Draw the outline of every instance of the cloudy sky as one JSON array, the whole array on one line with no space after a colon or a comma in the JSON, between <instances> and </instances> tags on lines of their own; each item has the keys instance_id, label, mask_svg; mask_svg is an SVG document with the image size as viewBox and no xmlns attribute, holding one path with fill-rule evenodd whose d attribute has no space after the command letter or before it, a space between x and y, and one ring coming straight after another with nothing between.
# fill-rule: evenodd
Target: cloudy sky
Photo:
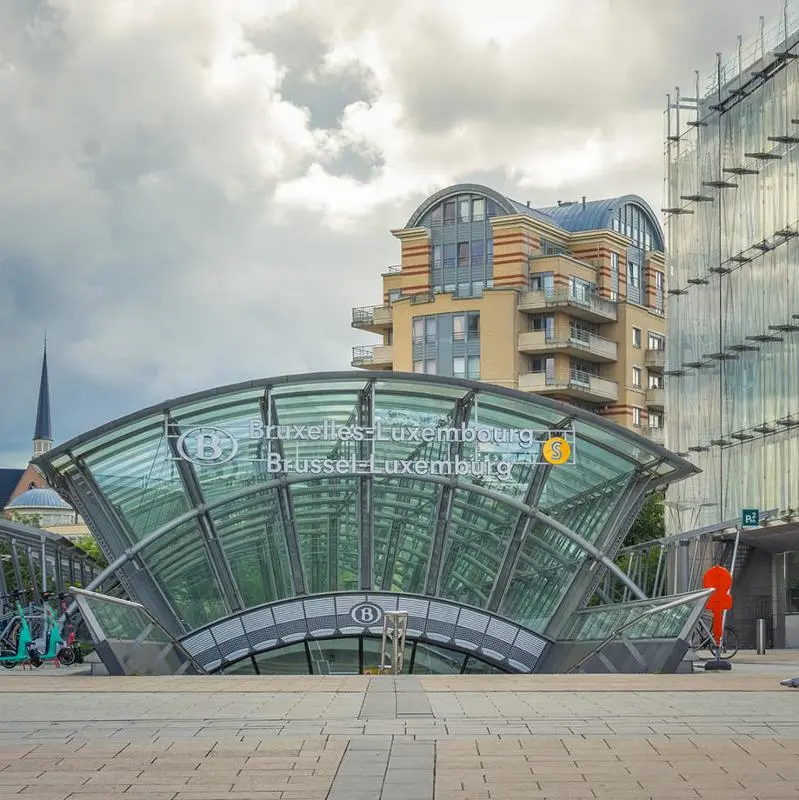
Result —
<instances>
[{"instance_id":1,"label":"cloudy sky","mask_svg":"<svg viewBox=\"0 0 799 800\"><path fill-rule=\"evenodd\" d=\"M776 22L783 0L267 0L0 0L0 466L23 466L29 458L43 335L47 328L55 439L60 441L147 404L214 385L283 373L348 368L351 345L375 340L350 328L350 307L380 302L380 271L398 261L399 245L390 234L428 194L453 182L484 182L519 200L545 206L559 200L639 192L658 210L661 203L664 95L679 83L691 94L694 68L709 73L717 50L732 54L738 33L755 34L760 13Z\"/></svg>"}]
</instances>

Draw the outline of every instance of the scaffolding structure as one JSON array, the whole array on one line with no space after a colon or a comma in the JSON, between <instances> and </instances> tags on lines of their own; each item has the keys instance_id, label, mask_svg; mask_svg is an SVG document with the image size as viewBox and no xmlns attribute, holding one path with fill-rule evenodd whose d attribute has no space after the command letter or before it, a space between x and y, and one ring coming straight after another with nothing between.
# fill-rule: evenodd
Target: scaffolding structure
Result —
<instances>
[{"instance_id":1,"label":"scaffolding structure","mask_svg":"<svg viewBox=\"0 0 799 800\"><path fill-rule=\"evenodd\" d=\"M799 0L787 0L781 20L769 29L761 16L759 35L746 45L739 36L736 56L725 62L718 53L715 72L703 87L698 72L692 96L684 96L678 88L668 99L666 118L666 183L664 216L668 245L668 336L666 361L667 447L695 462L703 472L670 487L667 529L670 534L739 516L743 507L775 509L789 515L799 508L799 183Z\"/></svg>"}]
</instances>

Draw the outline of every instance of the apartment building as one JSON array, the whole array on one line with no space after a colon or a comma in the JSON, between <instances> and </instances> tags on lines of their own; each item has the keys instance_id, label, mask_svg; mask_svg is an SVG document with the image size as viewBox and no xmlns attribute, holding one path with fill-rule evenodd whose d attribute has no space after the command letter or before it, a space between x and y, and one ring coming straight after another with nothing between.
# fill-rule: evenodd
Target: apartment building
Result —
<instances>
[{"instance_id":1,"label":"apartment building","mask_svg":"<svg viewBox=\"0 0 799 800\"><path fill-rule=\"evenodd\" d=\"M353 347L352 364L357 367L445 375L479 380L552 397L606 416L662 442L664 417L665 294L663 230L646 201L634 195L594 201L561 202L555 207L537 209L479 185L459 183L426 198L403 228L390 231L401 243L401 263L384 271L382 304L352 309L352 327L382 335L382 343Z\"/></svg>"}]
</instances>

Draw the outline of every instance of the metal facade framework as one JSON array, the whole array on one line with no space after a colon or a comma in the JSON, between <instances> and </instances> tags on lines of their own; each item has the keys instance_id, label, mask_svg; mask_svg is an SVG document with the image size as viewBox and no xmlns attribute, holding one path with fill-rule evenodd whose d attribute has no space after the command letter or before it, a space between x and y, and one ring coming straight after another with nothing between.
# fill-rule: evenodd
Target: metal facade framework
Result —
<instances>
[{"instance_id":1,"label":"metal facade framework","mask_svg":"<svg viewBox=\"0 0 799 800\"><path fill-rule=\"evenodd\" d=\"M667 345L667 446L676 452L690 457L703 472L671 489L668 532L691 529L736 516L746 507L772 508L788 514L799 506L799 277L799 2L790 0L779 23L768 31L761 18L760 36L746 46L739 37L737 55L725 64L719 55L716 70L707 87L701 87L698 76L692 98L678 94L670 99L667 114L667 230L669 250L669 335Z\"/></svg>"},{"instance_id":2,"label":"metal facade framework","mask_svg":"<svg viewBox=\"0 0 799 800\"><path fill-rule=\"evenodd\" d=\"M342 631L340 624L306 624L330 598L364 596L366 602L419 605L431 615L446 607L452 619L492 619L543 644L554 641L592 594L596 574L608 570L638 598L645 595L614 563L615 552L646 493L692 474L695 468L656 444L591 413L533 395L469 381L423 375L355 372L292 376L238 384L170 401L106 425L49 452L36 463L74 501L109 555L110 566L93 585L115 575L172 636L178 637L208 670L231 666L234 652L243 659L296 642L365 634ZM319 426L325 421L345 425L507 430L569 431L576 458L560 467L519 460L508 480L495 475L377 474L348 469L329 476L296 471L287 458L446 460L478 457L475 443L439 440L284 441L269 426ZM212 629L215 642L225 632L250 621L269 615L277 633L247 638L247 645L222 654L216 666L193 645ZM189 431L228 431L237 444L220 463L199 463L183 458L180 443ZM502 670L534 670L538 656L496 656L497 646L472 642L476 660ZM468 653L462 634L434 638L429 622L416 624L411 612L407 641ZM254 420L264 428L264 437L247 436ZM282 472L266 469L271 456L279 456Z\"/></svg>"},{"instance_id":3,"label":"metal facade framework","mask_svg":"<svg viewBox=\"0 0 799 800\"><path fill-rule=\"evenodd\" d=\"M5 595L12 589L30 589L33 594L32 600L37 604L41 602L40 591L53 587L57 591L64 591L66 587L78 583L85 587L95 579L101 570L100 566L86 553L67 539L44 530L21 524L0 517L0 557L5 563L0 563L0 596Z\"/></svg>"}]
</instances>

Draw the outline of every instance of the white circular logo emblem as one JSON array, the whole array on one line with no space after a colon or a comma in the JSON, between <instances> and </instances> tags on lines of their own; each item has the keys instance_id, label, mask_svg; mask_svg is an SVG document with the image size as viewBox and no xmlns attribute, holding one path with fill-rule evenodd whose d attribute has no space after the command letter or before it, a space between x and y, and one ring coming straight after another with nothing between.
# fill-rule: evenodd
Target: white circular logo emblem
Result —
<instances>
[{"instance_id":1,"label":"white circular logo emblem","mask_svg":"<svg viewBox=\"0 0 799 800\"><path fill-rule=\"evenodd\" d=\"M367 627L377 625L382 621L383 613L382 609L378 606L372 603L362 603L357 605L351 610L350 615L354 622Z\"/></svg>"},{"instance_id":2,"label":"white circular logo emblem","mask_svg":"<svg viewBox=\"0 0 799 800\"><path fill-rule=\"evenodd\" d=\"M222 464L229 462L236 456L239 447L238 440L230 433L219 428L211 427L199 427L188 430L177 439L176 448L179 456L195 464L201 465Z\"/></svg>"}]
</instances>

